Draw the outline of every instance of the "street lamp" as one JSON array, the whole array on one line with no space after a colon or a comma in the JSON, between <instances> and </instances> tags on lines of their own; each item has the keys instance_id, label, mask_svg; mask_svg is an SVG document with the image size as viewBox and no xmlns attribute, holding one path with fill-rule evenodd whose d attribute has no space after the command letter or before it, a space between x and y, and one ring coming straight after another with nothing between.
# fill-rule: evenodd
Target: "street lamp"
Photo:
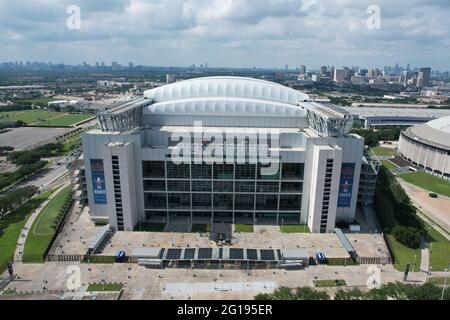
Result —
<instances>
[{"instance_id":1,"label":"street lamp","mask_svg":"<svg viewBox=\"0 0 450 320\"><path fill-rule=\"evenodd\" d=\"M282 226L281 231L284 232L284 219L282 219Z\"/></svg>"},{"instance_id":2,"label":"street lamp","mask_svg":"<svg viewBox=\"0 0 450 320\"><path fill-rule=\"evenodd\" d=\"M445 271L444 285L443 288L441 298L441 300L444 300L444 296L446 288L447 283L447 279L449 270L448 267Z\"/></svg>"},{"instance_id":3,"label":"street lamp","mask_svg":"<svg viewBox=\"0 0 450 320\"><path fill-rule=\"evenodd\" d=\"M416 263L417 257L417 255L414 255L414 261L413 268L413 272L415 272Z\"/></svg>"}]
</instances>

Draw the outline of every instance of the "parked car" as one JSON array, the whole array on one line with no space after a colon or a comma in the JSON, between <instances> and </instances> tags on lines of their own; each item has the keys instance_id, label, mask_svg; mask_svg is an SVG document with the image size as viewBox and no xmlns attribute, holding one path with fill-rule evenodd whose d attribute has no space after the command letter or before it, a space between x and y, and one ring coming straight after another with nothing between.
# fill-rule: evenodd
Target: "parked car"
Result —
<instances>
[{"instance_id":1,"label":"parked car","mask_svg":"<svg viewBox=\"0 0 450 320\"><path fill-rule=\"evenodd\" d=\"M431 198L438 198L438 194L434 193L430 193L429 196Z\"/></svg>"}]
</instances>

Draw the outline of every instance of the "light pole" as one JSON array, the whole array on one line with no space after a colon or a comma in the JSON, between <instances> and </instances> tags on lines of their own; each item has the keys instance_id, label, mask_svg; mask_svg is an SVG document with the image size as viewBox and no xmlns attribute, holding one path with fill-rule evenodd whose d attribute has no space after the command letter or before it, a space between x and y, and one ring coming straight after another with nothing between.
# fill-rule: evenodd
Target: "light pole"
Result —
<instances>
[{"instance_id":1,"label":"light pole","mask_svg":"<svg viewBox=\"0 0 450 320\"><path fill-rule=\"evenodd\" d=\"M444 285L443 288L441 298L441 300L444 300L444 296L446 288L447 282L448 273L449 269L447 268L445 271Z\"/></svg>"},{"instance_id":2,"label":"light pole","mask_svg":"<svg viewBox=\"0 0 450 320\"><path fill-rule=\"evenodd\" d=\"M284 219L282 219L282 227L281 230L283 234L284 231Z\"/></svg>"},{"instance_id":3,"label":"light pole","mask_svg":"<svg viewBox=\"0 0 450 320\"><path fill-rule=\"evenodd\" d=\"M415 272L416 263L417 257L417 255L414 255L414 261L413 268L413 272Z\"/></svg>"}]
</instances>

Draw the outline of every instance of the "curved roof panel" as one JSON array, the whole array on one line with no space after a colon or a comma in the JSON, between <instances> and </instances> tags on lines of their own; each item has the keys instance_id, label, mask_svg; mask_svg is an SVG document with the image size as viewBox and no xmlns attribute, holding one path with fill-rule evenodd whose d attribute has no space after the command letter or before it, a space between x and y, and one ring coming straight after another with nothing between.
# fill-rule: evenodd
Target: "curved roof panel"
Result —
<instances>
[{"instance_id":1,"label":"curved roof panel","mask_svg":"<svg viewBox=\"0 0 450 320\"><path fill-rule=\"evenodd\" d=\"M434 120L429 122L428 125L429 126L432 128L442 131L446 133L450 133L450 116Z\"/></svg>"},{"instance_id":2,"label":"curved roof panel","mask_svg":"<svg viewBox=\"0 0 450 320\"><path fill-rule=\"evenodd\" d=\"M206 98L196 98L176 100L156 103L144 109L144 114L163 115L195 115L218 116L236 116L273 117L302 117L306 116L306 112L297 106L284 103L281 103L264 100L240 98L208 97Z\"/></svg>"},{"instance_id":3,"label":"curved roof panel","mask_svg":"<svg viewBox=\"0 0 450 320\"><path fill-rule=\"evenodd\" d=\"M281 103L296 105L298 101L305 101L309 99L309 96L301 92L282 85L258 79L237 77L205 77L177 82L147 91L143 94L146 98L153 99L155 103L194 98L220 97L233 98L242 98L264 100Z\"/></svg>"},{"instance_id":4,"label":"curved roof panel","mask_svg":"<svg viewBox=\"0 0 450 320\"><path fill-rule=\"evenodd\" d=\"M409 128L404 132L410 138L423 143L429 145L446 150L450 150L450 117L443 118L431 121L426 124L421 125Z\"/></svg>"}]
</instances>

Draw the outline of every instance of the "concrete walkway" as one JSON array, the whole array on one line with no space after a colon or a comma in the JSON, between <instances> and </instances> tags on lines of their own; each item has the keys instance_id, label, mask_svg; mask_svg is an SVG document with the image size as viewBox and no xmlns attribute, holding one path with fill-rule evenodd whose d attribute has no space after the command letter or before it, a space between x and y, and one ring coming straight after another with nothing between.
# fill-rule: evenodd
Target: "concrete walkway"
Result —
<instances>
[{"instance_id":1,"label":"concrete walkway","mask_svg":"<svg viewBox=\"0 0 450 320\"><path fill-rule=\"evenodd\" d=\"M429 266L430 254L428 246L424 239L422 237L421 242L421 256L420 271L428 273L429 269Z\"/></svg>"},{"instance_id":2,"label":"concrete walkway","mask_svg":"<svg viewBox=\"0 0 450 320\"><path fill-rule=\"evenodd\" d=\"M14 259L16 261L22 261L24 248L27 237L36 219L42 211L48 204L51 200L57 196L57 195L69 185L66 183L51 195L44 203L40 205L40 207L35 210L27 221L22 230L18 240L15 252Z\"/></svg>"}]
</instances>

